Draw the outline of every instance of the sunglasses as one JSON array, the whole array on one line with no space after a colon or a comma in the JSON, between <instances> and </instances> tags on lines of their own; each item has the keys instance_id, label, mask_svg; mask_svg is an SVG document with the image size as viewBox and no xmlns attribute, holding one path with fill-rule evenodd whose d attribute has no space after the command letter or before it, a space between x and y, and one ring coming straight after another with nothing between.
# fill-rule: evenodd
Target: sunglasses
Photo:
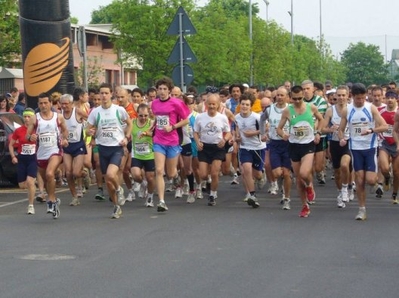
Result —
<instances>
[{"instance_id":1,"label":"sunglasses","mask_svg":"<svg viewBox=\"0 0 399 298\"><path fill-rule=\"evenodd\" d=\"M150 115L146 115L140 114L142 115L138 115L139 117L144 118L148 117Z\"/></svg>"},{"instance_id":2,"label":"sunglasses","mask_svg":"<svg viewBox=\"0 0 399 298\"><path fill-rule=\"evenodd\" d=\"M292 100L297 101L299 101L303 99L303 97L292 97Z\"/></svg>"}]
</instances>

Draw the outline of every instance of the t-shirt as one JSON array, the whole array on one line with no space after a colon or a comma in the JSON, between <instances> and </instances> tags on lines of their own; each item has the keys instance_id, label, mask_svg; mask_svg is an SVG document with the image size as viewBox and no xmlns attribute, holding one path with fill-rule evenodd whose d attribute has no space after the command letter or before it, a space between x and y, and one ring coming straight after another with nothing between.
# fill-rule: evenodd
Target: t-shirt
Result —
<instances>
[{"instance_id":1,"label":"t-shirt","mask_svg":"<svg viewBox=\"0 0 399 298\"><path fill-rule=\"evenodd\" d=\"M253 150L260 150L266 148L265 142L262 142L260 134L256 136L248 137L244 136L244 131L251 131L260 130L260 115L251 111L251 114L244 118L241 114L235 116L236 121L240 134L241 139L240 148L244 149Z\"/></svg>"},{"instance_id":2,"label":"t-shirt","mask_svg":"<svg viewBox=\"0 0 399 298\"><path fill-rule=\"evenodd\" d=\"M181 132L181 129L172 130L171 132L166 132L163 128L168 125L172 126L176 124L182 120L187 119L190 113L189 109L182 100L175 98L170 98L164 101L157 99L153 101L151 107L156 123L154 131L154 135L153 139L154 143L167 146L176 146L180 145L178 131Z\"/></svg>"},{"instance_id":3,"label":"t-shirt","mask_svg":"<svg viewBox=\"0 0 399 298\"><path fill-rule=\"evenodd\" d=\"M199 133L200 137L200 142L208 144L218 144L223 138L223 133L230 132L230 126L226 115L217 112L215 116L212 117L207 114L209 113L203 113L199 114L195 120L194 125L194 132Z\"/></svg>"},{"instance_id":4,"label":"t-shirt","mask_svg":"<svg viewBox=\"0 0 399 298\"><path fill-rule=\"evenodd\" d=\"M14 131L12 135L12 139L16 141L17 149L18 154L27 155L34 155L36 152L36 142L34 141L29 141L26 139L27 131L27 127L25 126L21 126Z\"/></svg>"}]
</instances>

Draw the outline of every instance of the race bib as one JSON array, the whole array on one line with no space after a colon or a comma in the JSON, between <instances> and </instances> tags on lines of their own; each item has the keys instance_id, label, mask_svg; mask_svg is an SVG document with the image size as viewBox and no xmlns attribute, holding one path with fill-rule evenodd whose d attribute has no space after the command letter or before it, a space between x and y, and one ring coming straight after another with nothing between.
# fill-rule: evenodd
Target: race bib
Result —
<instances>
[{"instance_id":1,"label":"race bib","mask_svg":"<svg viewBox=\"0 0 399 298\"><path fill-rule=\"evenodd\" d=\"M368 129L369 129L369 123L365 122L359 122L357 123L352 123L351 136L353 136L357 137L361 136L362 132Z\"/></svg>"},{"instance_id":2,"label":"race bib","mask_svg":"<svg viewBox=\"0 0 399 298\"><path fill-rule=\"evenodd\" d=\"M36 151L36 145L34 144L23 144L21 150L21 154L24 155L34 155Z\"/></svg>"},{"instance_id":3,"label":"race bib","mask_svg":"<svg viewBox=\"0 0 399 298\"><path fill-rule=\"evenodd\" d=\"M305 137L309 136L310 133L309 128L308 126L300 126L296 127L294 126L293 128L294 134L297 139L301 139Z\"/></svg>"},{"instance_id":4,"label":"race bib","mask_svg":"<svg viewBox=\"0 0 399 298\"><path fill-rule=\"evenodd\" d=\"M101 137L104 139L112 139L116 137L117 133L117 128L115 127L108 127L103 129L101 133Z\"/></svg>"},{"instance_id":5,"label":"race bib","mask_svg":"<svg viewBox=\"0 0 399 298\"><path fill-rule=\"evenodd\" d=\"M393 137L393 125L388 125L388 129L384 132L381 134L385 137Z\"/></svg>"},{"instance_id":6,"label":"race bib","mask_svg":"<svg viewBox=\"0 0 399 298\"><path fill-rule=\"evenodd\" d=\"M158 129L162 129L163 130L165 126L169 126L170 124L169 120L169 116L167 115L159 115L161 116L156 116L157 126Z\"/></svg>"},{"instance_id":7,"label":"race bib","mask_svg":"<svg viewBox=\"0 0 399 298\"><path fill-rule=\"evenodd\" d=\"M57 138L55 133L41 133L39 137L39 142L40 146L47 147L53 147L57 145Z\"/></svg>"},{"instance_id":8,"label":"race bib","mask_svg":"<svg viewBox=\"0 0 399 298\"><path fill-rule=\"evenodd\" d=\"M135 149L136 153L142 155L148 154L152 151L150 151L150 147L148 143L136 143L135 145Z\"/></svg>"}]
</instances>

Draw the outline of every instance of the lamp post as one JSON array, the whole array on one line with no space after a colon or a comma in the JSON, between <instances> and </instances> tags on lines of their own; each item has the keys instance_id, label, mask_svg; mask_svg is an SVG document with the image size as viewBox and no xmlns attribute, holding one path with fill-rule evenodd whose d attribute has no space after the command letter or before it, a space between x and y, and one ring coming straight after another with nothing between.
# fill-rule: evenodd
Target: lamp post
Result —
<instances>
[{"instance_id":1,"label":"lamp post","mask_svg":"<svg viewBox=\"0 0 399 298\"><path fill-rule=\"evenodd\" d=\"M253 47L252 40L253 42L252 31L252 0L249 0L249 36L251 49L250 58L250 85L253 85Z\"/></svg>"},{"instance_id":2,"label":"lamp post","mask_svg":"<svg viewBox=\"0 0 399 298\"><path fill-rule=\"evenodd\" d=\"M320 49L322 46L322 0L319 0L320 16Z\"/></svg>"},{"instance_id":3,"label":"lamp post","mask_svg":"<svg viewBox=\"0 0 399 298\"><path fill-rule=\"evenodd\" d=\"M294 34L293 19L294 15L293 8L293 0L291 0L291 9L292 10L288 11L288 15L289 14L291 18L291 43L293 46L294 42Z\"/></svg>"},{"instance_id":4,"label":"lamp post","mask_svg":"<svg viewBox=\"0 0 399 298\"><path fill-rule=\"evenodd\" d=\"M268 7L270 3L269 1L265 0L264 1L264 2L266 5L266 22L270 21L269 20L268 13Z\"/></svg>"}]
</instances>

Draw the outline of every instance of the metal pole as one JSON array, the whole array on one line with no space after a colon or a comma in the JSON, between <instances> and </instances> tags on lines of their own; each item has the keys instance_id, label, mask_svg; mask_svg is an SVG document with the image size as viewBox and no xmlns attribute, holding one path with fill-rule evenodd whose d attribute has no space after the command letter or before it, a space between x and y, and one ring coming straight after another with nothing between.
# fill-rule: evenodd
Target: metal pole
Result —
<instances>
[{"instance_id":1,"label":"metal pole","mask_svg":"<svg viewBox=\"0 0 399 298\"><path fill-rule=\"evenodd\" d=\"M293 6L293 0L291 0L291 9L292 10L288 11L288 15L289 14L291 18L291 43L293 46L294 42L294 34L293 19L294 15Z\"/></svg>"},{"instance_id":2,"label":"metal pole","mask_svg":"<svg viewBox=\"0 0 399 298\"><path fill-rule=\"evenodd\" d=\"M250 85L253 85L253 47L252 43L253 39L252 34L252 0L249 0L249 34L251 50L250 59Z\"/></svg>"},{"instance_id":3,"label":"metal pole","mask_svg":"<svg viewBox=\"0 0 399 298\"><path fill-rule=\"evenodd\" d=\"M322 0L319 0L320 12L320 49L322 46Z\"/></svg>"},{"instance_id":4,"label":"metal pole","mask_svg":"<svg viewBox=\"0 0 399 298\"><path fill-rule=\"evenodd\" d=\"M184 79L184 66L183 47L183 13L179 13L179 37L180 57L180 87L183 93L187 92L186 91Z\"/></svg>"},{"instance_id":5,"label":"metal pole","mask_svg":"<svg viewBox=\"0 0 399 298\"><path fill-rule=\"evenodd\" d=\"M269 20L268 11L268 7L270 3L269 1L265 0L264 1L264 2L266 5L266 22L270 21Z\"/></svg>"}]
</instances>

